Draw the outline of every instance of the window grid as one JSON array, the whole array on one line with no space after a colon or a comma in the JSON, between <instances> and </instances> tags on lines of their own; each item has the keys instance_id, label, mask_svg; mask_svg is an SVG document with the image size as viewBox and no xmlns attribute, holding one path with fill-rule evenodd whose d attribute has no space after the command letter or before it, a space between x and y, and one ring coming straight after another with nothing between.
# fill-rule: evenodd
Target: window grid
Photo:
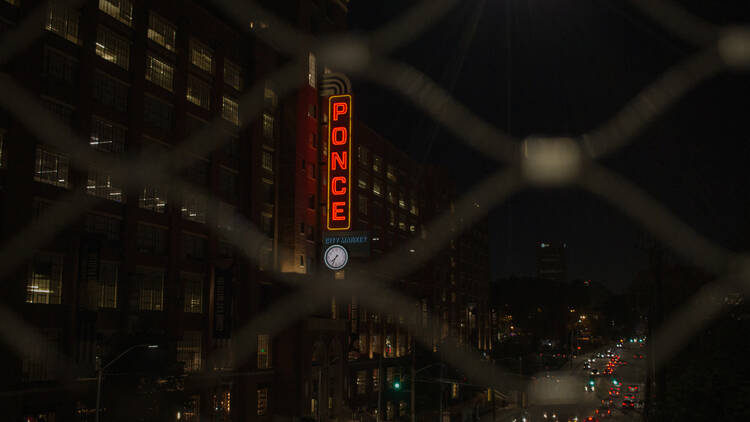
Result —
<instances>
[{"instance_id":1,"label":"window grid","mask_svg":"<svg viewBox=\"0 0 750 422\"><path fill-rule=\"evenodd\" d=\"M182 277L184 282L184 312L189 313L202 313L203 276L202 274L182 273Z\"/></svg>"},{"instance_id":2,"label":"window grid","mask_svg":"<svg viewBox=\"0 0 750 422\"><path fill-rule=\"evenodd\" d=\"M122 185L115 181L110 174L104 171L95 169L89 169L88 173L86 189L86 193L90 195L121 203L125 203L125 197L123 191Z\"/></svg>"},{"instance_id":3,"label":"window grid","mask_svg":"<svg viewBox=\"0 0 750 422\"><path fill-rule=\"evenodd\" d=\"M183 233L182 242L182 249L183 259L190 260L204 260L206 257L207 239L203 237L186 233Z\"/></svg>"},{"instance_id":4,"label":"window grid","mask_svg":"<svg viewBox=\"0 0 750 422\"><path fill-rule=\"evenodd\" d=\"M109 30L102 26L99 26L97 34L96 50L96 54L105 60L113 63L129 71L129 50L130 46L128 40L115 34L113 31Z\"/></svg>"},{"instance_id":5,"label":"window grid","mask_svg":"<svg viewBox=\"0 0 750 422\"><path fill-rule=\"evenodd\" d=\"M175 51L176 28L173 25L153 12L149 12L149 19L148 38L158 44L170 51Z\"/></svg>"},{"instance_id":6,"label":"window grid","mask_svg":"<svg viewBox=\"0 0 750 422\"><path fill-rule=\"evenodd\" d=\"M201 357L202 347L202 333L199 331L185 331L182 340L177 342L177 361L183 362L185 372L197 372L201 370L202 356Z\"/></svg>"},{"instance_id":7,"label":"window grid","mask_svg":"<svg viewBox=\"0 0 750 422\"><path fill-rule=\"evenodd\" d=\"M257 336L257 365L258 369L268 369L272 367L271 362L270 345L270 335L266 334L262 334Z\"/></svg>"},{"instance_id":8,"label":"window grid","mask_svg":"<svg viewBox=\"0 0 750 422\"><path fill-rule=\"evenodd\" d=\"M181 211L182 218L199 223L206 223L206 205L205 200L197 195L187 191L183 191L183 201Z\"/></svg>"},{"instance_id":9,"label":"window grid","mask_svg":"<svg viewBox=\"0 0 750 422\"><path fill-rule=\"evenodd\" d=\"M74 111L74 107L59 101L46 98L42 97L42 104L45 108L58 116L65 122L70 123L72 119L72 116Z\"/></svg>"},{"instance_id":10,"label":"window grid","mask_svg":"<svg viewBox=\"0 0 750 422\"><path fill-rule=\"evenodd\" d=\"M62 275L63 269L63 261L62 256L41 253L34 256L31 264L26 289L26 303L43 304L61 304Z\"/></svg>"},{"instance_id":11,"label":"window grid","mask_svg":"<svg viewBox=\"0 0 750 422\"><path fill-rule=\"evenodd\" d=\"M98 308L108 308L117 309L117 292L118 278L119 264L112 262L102 262L100 266L99 279L99 285L100 293L98 299Z\"/></svg>"},{"instance_id":12,"label":"window grid","mask_svg":"<svg viewBox=\"0 0 750 422\"><path fill-rule=\"evenodd\" d=\"M191 39L191 50L190 55L191 63L200 69L210 74L213 74L213 50L202 43L194 39Z\"/></svg>"},{"instance_id":13,"label":"window grid","mask_svg":"<svg viewBox=\"0 0 750 422\"><path fill-rule=\"evenodd\" d=\"M96 71L94 75L93 84L93 98L103 105L109 106L118 111L125 112L127 111L129 92L129 86L121 82L116 79L109 76L102 72Z\"/></svg>"},{"instance_id":14,"label":"window grid","mask_svg":"<svg viewBox=\"0 0 750 422\"><path fill-rule=\"evenodd\" d=\"M77 11L61 6L53 1L50 5L48 13L48 17L45 29L58 35L76 44L80 42L78 35L79 29L79 19L80 15Z\"/></svg>"},{"instance_id":15,"label":"window grid","mask_svg":"<svg viewBox=\"0 0 750 422\"><path fill-rule=\"evenodd\" d=\"M225 198L236 201L238 197L238 174L235 172L221 166L218 173L219 191Z\"/></svg>"},{"instance_id":16,"label":"window grid","mask_svg":"<svg viewBox=\"0 0 750 422\"><path fill-rule=\"evenodd\" d=\"M316 88L316 58L313 53L309 53L308 60L308 83L312 88Z\"/></svg>"},{"instance_id":17,"label":"window grid","mask_svg":"<svg viewBox=\"0 0 750 422\"><path fill-rule=\"evenodd\" d=\"M202 81L193 75L189 75L188 78L187 92L186 96L187 100L194 104L207 110L210 110L210 85Z\"/></svg>"},{"instance_id":18,"label":"window grid","mask_svg":"<svg viewBox=\"0 0 750 422\"><path fill-rule=\"evenodd\" d=\"M103 152L120 153L124 151L124 146L127 135L127 129L92 115L92 124L89 144L94 148Z\"/></svg>"},{"instance_id":19,"label":"window grid","mask_svg":"<svg viewBox=\"0 0 750 422\"><path fill-rule=\"evenodd\" d=\"M59 346L59 332L56 330L44 330L43 335L44 341L31 343L25 350L25 354L22 360L22 380L26 382L41 381L47 381L55 378L59 355L56 352Z\"/></svg>"},{"instance_id":20,"label":"window grid","mask_svg":"<svg viewBox=\"0 0 750 422\"><path fill-rule=\"evenodd\" d=\"M363 395L366 393L367 385L367 371L363 370L359 370L361 371L357 371L356 380L356 389L358 395Z\"/></svg>"},{"instance_id":21,"label":"window grid","mask_svg":"<svg viewBox=\"0 0 750 422\"><path fill-rule=\"evenodd\" d=\"M262 166L264 169L272 172L273 170L273 155L271 152L267 151L262 151Z\"/></svg>"},{"instance_id":22,"label":"window grid","mask_svg":"<svg viewBox=\"0 0 750 422\"><path fill-rule=\"evenodd\" d=\"M174 67L167 63L166 61L151 54L148 54L146 61L146 68L145 79L171 92L173 91Z\"/></svg>"},{"instance_id":23,"label":"window grid","mask_svg":"<svg viewBox=\"0 0 750 422\"><path fill-rule=\"evenodd\" d=\"M199 422L200 412L200 395L194 395L184 404L184 410L182 413L182 421L187 422Z\"/></svg>"},{"instance_id":24,"label":"window grid","mask_svg":"<svg viewBox=\"0 0 750 422\"><path fill-rule=\"evenodd\" d=\"M166 213L167 198L166 189L162 187L144 187L139 196L139 208L149 210L158 213Z\"/></svg>"},{"instance_id":25,"label":"window grid","mask_svg":"<svg viewBox=\"0 0 750 422\"><path fill-rule=\"evenodd\" d=\"M218 212L217 219L217 227L220 229L229 231L233 230L235 225L236 207L230 205L222 201L223 202L219 202Z\"/></svg>"},{"instance_id":26,"label":"window grid","mask_svg":"<svg viewBox=\"0 0 750 422\"><path fill-rule=\"evenodd\" d=\"M257 389L257 415L262 416L266 415L268 407L268 387L265 387Z\"/></svg>"},{"instance_id":27,"label":"window grid","mask_svg":"<svg viewBox=\"0 0 750 422\"><path fill-rule=\"evenodd\" d=\"M240 91L242 84L241 69L239 66L228 60L224 60L224 82L236 90Z\"/></svg>"},{"instance_id":28,"label":"window grid","mask_svg":"<svg viewBox=\"0 0 750 422\"><path fill-rule=\"evenodd\" d=\"M274 139L274 117L268 113L263 113L263 136L268 139Z\"/></svg>"},{"instance_id":29,"label":"window grid","mask_svg":"<svg viewBox=\"0 0 750 422\"><path fill-rule=\"evenodd\" d=\"M85 232L92 234L99 234L104 236L108 240L120 240L121 226L121 220L115 217L97 214L87 214L85 220Z\"/></svg>"},{"instance_id":30,"label":"window grid","mask_svg":"<svg viewBox=\"0 0 750 422\"><path fill-rule=\"evenodd\" d=\"M133 6L131 0L99 0L99 9L121 22L132 27L133 11Z\"/></svg>"},{"instance_id":31,"label":"window grid","mask_svg":"<svg viewBox=\"0 0 750 422\"><path fill-rule=\"evenodd\" d=\"M222 118L238 126L239 126L239 107L237 102L227 96L223 96L222 101ZM265 117L264 122L265 124Z\"/></svg>"},{"instance_id":32,"label":"window grid","mask_svg":"<svg viewBox=\"0 0 750 422\"><path fill-rule=\"evenodd\" d=\"M139 223L137 229L137 248L139 253L154 255L163 255L166 251L167 230L155 226Z\"/></svg>"},{"instance_id":33,"label":"window grid","mask_svg":"<svg viewBox=\"0 0 750 422\"><path fill-rule=\"evenodd\" d=\"M157 128L167 131L171 130L174 113L172 105L149 95L144 95L144 123L148 124Z\"/></svg>"},{"instance_id":34,"label":"window grid","mask_svg":"<svg viewBox=\"0 0 750 422\"><path fill-rule=\"evenodd\" d=\"M163 310L163 287L164 271L160 269L156 269L141 267L136 267L136 283L138 290L138 309L142 311L159 311Z\"/></svg>"},{"instance_id":35,"label":"window grid","mask_svg":"<svg viewBox=\"0 0 750 422\"><path fill-rule=\"evenodd\" d=\"M36 150L35 167L34 180L40 182L50 184L55 186L68 188L69 184L68 177L69 160L66 155L54 152L38 144Z\"/></svg>"}]
</instances>

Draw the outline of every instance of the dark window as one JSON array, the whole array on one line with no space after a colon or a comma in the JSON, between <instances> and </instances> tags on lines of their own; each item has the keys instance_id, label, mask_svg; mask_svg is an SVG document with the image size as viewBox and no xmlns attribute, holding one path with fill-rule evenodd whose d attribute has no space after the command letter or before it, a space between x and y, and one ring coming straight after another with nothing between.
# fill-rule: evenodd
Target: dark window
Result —
<instances>
[{"instance_id":1,"label":"dark window","mask_svg":"<svg viewBox=\"0 0 750 422\"><path fill-rule=\"evenodd\" d=\"M87 214L85 221L85 230L87 233L104 235L105 238L109 240L120 240L121 230L121 221L119 218L96 214Z\"/></svg>"},{"instance_id":2,"label":"dark window","mask_svg":"<svg viewBox=\"0 0 750 422\"><path fill-rule=\"evenodd\" d=\"M144 96L144 123L164 130L171 130L172 126L173 116L174 114L172 105L157 99L148 95Z\"/></svg>"},{"instance_id":3,"label":"dark window","mask_svg":"<svg viewBox=\"0 0 750 422\"><path fill-rule=\"evenodd\" d=\"M267 236L273 236L273 219L272 215L263 213L261 216L261 229L263 233Z\"/></svg>"},{"instance_id":4,"label":"dark window","mask_svg":"<svg viewBox=\"0 0 750 422\"><path fill-rule=\"evenodd\" d=\"M166 250L167 230L153 226L139 223L137 231L137 247L139 252L141 253L153 255L163 255Z\"/></svg>"},{"instance_id":5,"label":"dark window","mask_svg":"<svg viewBox=\"0 0 750 422\"><path fill-rule=\"evenodd\" d=\"M49 48L45 48L44 52L43 71L43 75L52 80L71 86L75 84L76 82L78 70L78 62L73 58L56 51Z\"/></svg>"},{"instance_id":6,"label":"dark window","mask_svg":"<svg viewBox=\"0 0 750 422\"><path fill-rule=\"evenodd\" d=\"M55 101L44 98L42 101L43 106L47 109L60 117L64 122L69 123L71 122L74 109L72 106Z\"/></svg>"},{"instance_id":7,"label":"dark window","mask_svg":"<svg viewBox=\"0 0 750 422\"><path fill-rule=\"evenodd\" d=\"M238 196L238 183L237 181L238 177L237 173L236 173L224 168L219 168L219 190L224 197L228 199L236 201Z\"/></svg>"},{"instance_id":8,"label":"dark window","mask_svg":"<svg viewBox=\"0 0 750 422\"><path fill-rule=\"evenodd\" d=\"M209 162L201 159L195 159L193 163L189 167L186 173L187 179L190 182L198 186L203 187L208 185Z\"/></svg>"},{"instance_id":9,"label":"dark window","mask_svg":"<svg viewBox=\"0 0 750 422\"><path fill-rule=\"evenodd\" d=\"M108 106L118 111L127 112L128 103L129 87L125 84L101 72L94 72L93 87L93 98L103 105Z\"/></svg>"},{"instance_id":10,"label":"dark window","mask_svg":"<svg viewBox=\"0 0 750 422\"><path fill-rule=\"evenodd\" d=\"M267 182L264 180L262 184L263 186L263 201L266 203L270 204L274 204L274 196L275 198L274 189L274 185L271 183Z\"/></svg>"},{"instance_id":11,"label":"dark window","mask_svg":"<svg viewBox=\"0 0 750 422\"><path fill-rule=\"evenodd\" d=\"M315 195L310 195L308 201L308 208L315 210Z\"/></svg>"},{"instance_id":12,"label":"dark window","mask_svg":"<svg viewBox=\"0 0 750 422\"><path fill-rule=\"evenodd\" d=\"M183 233L182 238L182 250L183 258L187 260L196 260L200 261L206 259L207 239L201 236L194 235Z\"/></svg>"}]
</instances>

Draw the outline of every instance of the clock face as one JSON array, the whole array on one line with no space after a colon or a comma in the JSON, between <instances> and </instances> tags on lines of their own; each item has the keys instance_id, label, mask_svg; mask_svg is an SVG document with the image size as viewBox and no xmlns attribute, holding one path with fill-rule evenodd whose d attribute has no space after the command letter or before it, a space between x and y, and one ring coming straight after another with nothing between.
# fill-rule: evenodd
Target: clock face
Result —
<instances>
[{"instance_id":1,"label":"clock face","mask_svg":"<svg viewBox=\"0 0 750 422\"><path fill-rule=\"evenodd\" d=\"M324 254L324 262L327 267L334 271L342 269L346 265L348 261L348 252L343 246L339 245L330 245L326 250Z\"/></svg>"}]
</instances>

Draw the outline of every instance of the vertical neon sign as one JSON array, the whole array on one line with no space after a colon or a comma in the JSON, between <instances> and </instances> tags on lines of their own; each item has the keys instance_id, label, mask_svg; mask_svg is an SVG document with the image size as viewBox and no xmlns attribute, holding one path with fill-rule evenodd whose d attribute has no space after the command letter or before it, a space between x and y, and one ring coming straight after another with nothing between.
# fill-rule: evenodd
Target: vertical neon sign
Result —
<instances>
[{"instance_id":1,"label":"vertical neon sign","mask_svg":"<svg viewBox=\"0 0 750 422\"><path fill-rule=\"evenodd\" d=\"M352 121L352 96L348 95L337 95L329 97L328 112L329 119L328 130L328 146L327 225L328 230L349 230L351 225L351 192L350 188L351 172L351 151L352 135L351 131Z\"/></svg>"}]
</instances>

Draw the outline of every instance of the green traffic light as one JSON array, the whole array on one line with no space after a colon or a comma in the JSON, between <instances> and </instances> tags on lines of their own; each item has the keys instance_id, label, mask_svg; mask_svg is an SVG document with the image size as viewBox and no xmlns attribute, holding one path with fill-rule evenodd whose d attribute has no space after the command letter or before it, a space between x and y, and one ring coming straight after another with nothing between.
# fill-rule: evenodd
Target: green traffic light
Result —
<instances>
[{"instance_id":1,"label":"green traffic light","mask_svg":"<svg viewBox=\"0 0 750 422\"><path fill-rule=\"evenodd\" d=\"M400 382L396 381L398 382L395 382L393 386L394 386L395 389L400 389Z\"/></svg>"},{"instance_id":2,"label":"green traffic light","mask_svg":"<svg viewBox=\"0 0 750 422\"><path fill-rule=\"evenodd\" d=\"M594 380L590 380L589 383L589 385L593 386L595 385L595 381Z\"/></svg>"}]
</instances>

